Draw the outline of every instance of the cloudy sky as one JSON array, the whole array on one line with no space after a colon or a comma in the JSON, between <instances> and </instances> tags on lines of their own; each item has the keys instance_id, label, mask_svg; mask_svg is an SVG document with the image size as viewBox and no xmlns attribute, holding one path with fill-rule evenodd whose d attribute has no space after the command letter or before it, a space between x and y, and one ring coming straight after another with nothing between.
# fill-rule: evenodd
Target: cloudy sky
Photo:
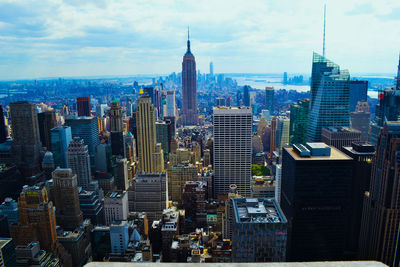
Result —
<instances>
[{"instance_id":1,"label":"cloudy sky","mask_svg":"<svg viewBox=\"0 0 400 267\"><path fill-rule=\"evenodd\" d=\"M293 73L310 73L312 51L322 52L323 1L311 0L155 0L0 0L0 79L104 75L123 75L179 72L186 44L186 28L190 26L192 50L196 58L198 69L208 72L208 64L212 59L216 73L279 73L286 71ZM326 56L353 73L395 73L400 49L400 0L327 0Z\"/></svg>"}]
</instances>

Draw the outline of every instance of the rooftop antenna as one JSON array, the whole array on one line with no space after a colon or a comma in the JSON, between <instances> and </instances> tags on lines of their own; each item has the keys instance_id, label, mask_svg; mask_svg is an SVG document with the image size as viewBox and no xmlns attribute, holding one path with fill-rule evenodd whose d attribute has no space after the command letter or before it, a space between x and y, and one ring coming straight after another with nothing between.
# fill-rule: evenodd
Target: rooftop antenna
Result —
<instances>
[{"instance_id":1,"label":"rooftop antenna","mask_svg":"<svg viewBox=\"0 0 400 267\"><path fill-rule=\"evenodd\" d=\"M326 20L326 4L324 4L324 19L323 34L323 57L325 57L325 36Z\"/></svg>"},{"instance_id":2,"label":"rooftop antenna","mask_svg":"<svg viewBox=\"0 0 400 267\"><path fill-rule=\"evenodd\" d=\"M189 29L189 25L188 28L188 41L190 38Z\"/></svg>"}]
</instances>

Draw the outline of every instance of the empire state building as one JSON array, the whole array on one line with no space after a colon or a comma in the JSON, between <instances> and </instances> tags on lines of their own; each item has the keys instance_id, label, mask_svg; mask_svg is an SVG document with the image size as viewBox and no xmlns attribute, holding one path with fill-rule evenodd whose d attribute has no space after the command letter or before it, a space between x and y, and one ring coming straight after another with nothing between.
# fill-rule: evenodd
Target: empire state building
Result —
<instances>
[{"instance_id":1,"label":"empire state building","mask_svg":"<svg viewBox=\"0 0 400 267\"><path fill-rule=\"evenodd\" d=\"M188 32L187 50L183 58L182 67L182 96L183 100L182 116L182 121L183 125L198 125L197 97L197 89L196 64L194 56L191 52L190 49L189 30Z\"/></svg>"}]
</instances>

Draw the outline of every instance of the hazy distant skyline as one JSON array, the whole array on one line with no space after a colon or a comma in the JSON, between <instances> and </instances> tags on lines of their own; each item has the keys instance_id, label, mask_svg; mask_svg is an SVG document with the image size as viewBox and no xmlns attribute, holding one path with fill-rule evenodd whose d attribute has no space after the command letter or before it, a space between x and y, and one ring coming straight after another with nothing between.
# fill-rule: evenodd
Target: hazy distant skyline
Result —
<instances>
[{"instance_id":1,"label":"hazy distant skyline","mask_svg":"<svg viewBox=\"0 0 400 267\"><path fill-rule=\"evenodd\" d=\"M244 1L236 0L223 1L209 0L195 1L173 0L147 1L69 0L44 0L40 1L20 0L0 0L0 79L79 76L125 75L180 72L183 55L186 49L187 26L190 25L191 49L196 58L197 69L208 73L210 60L214 62L214 72L219 73L280 73L286 71L290 73L311 73L312 51L322 53L323 1L307 0L281 0L277 1L257 0ZM400 49L400 0L386 0L374 1L336 0L327 2L326 56L351 73L396 73Z\"/></svg>"}]
</instances>

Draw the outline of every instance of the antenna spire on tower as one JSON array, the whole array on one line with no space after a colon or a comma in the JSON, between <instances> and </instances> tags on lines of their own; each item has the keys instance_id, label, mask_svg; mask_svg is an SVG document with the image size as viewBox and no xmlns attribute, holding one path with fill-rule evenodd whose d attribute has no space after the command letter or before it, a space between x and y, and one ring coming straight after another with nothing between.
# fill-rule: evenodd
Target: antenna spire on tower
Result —
<instances>
[{"instance_id":1,"label":"antenna spire on tower","mask_svg":"<svg viewBox=\"0 0 400 267\"><path fill-rule=\"evenodd\" d=\"M325 36L326 20L326 4L324 4L324 19L323 34L323 57L325 57Z\"/></svg>"},{"instance_id":2,"label":"antenna spire on tower","mask_svg":"<svg viewBox=\"0 0 400 267\"><path fill-rule=\"evenodd\" d=\"M189 26L188 27L188 33L187 48L187 52L190 52L190 39Z\"/></svg>"}]
</instances>

